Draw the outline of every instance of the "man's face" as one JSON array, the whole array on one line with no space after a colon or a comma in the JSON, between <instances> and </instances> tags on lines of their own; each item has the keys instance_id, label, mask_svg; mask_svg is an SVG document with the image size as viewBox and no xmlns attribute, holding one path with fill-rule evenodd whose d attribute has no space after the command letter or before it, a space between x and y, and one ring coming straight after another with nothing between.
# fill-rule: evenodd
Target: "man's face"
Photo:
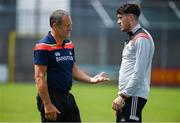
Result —
<instances>
[{"instance_id":1,"label":"man's face","mask_svg":"<svg viewBox=\"0 0 180 123\"><path fill-rule=\"evenodd\" d=\"M130 19L128 14L117 14L118 21L116 22L120 25L121 31L126 32L130 31L130 26L131 28L130 23Z\"/></svg>"},{"instance_id":2,"label":"man's face","mask_svg":"<svg viewBox=\"0 0 180 123\"><path fill-rule=\"evenodd\" d=\"M70 16L63 16L62 19L62 23L59 25L57 27L56 33L59 34L60 37L64 39L71 37L70 36L70 34L72 30L72 21Z\"/></svg>"}]
</instances>

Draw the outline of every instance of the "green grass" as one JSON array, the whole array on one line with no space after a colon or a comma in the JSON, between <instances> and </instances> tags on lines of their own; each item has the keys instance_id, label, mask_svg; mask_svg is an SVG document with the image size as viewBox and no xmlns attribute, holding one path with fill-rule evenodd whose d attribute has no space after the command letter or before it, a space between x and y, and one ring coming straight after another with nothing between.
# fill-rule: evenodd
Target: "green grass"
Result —
<instances>
[{"instance_id":1,"label":"green grass","mask_svg":"<svg viewBox=\"0 0 180 123\"><path fill-rule=\"evenodd\" d=\"M0 85L0 121L16 121L14 122L23 121L39 121L38 115L39 117L39 115L36 109L36 103L35 96L36 94L34 85L30 84L13 84L9 85Z\"/></svg>"},{"instance_id":2,"label":"green grass","mask_svg":"<svg viewBox=\"0 0 180 123\"><path fill-rule=\"evenodd\" d=\"M73 93L80 108L81 116L83 122L115 122L115 116L114 112L111 108L112 101L113 101L117 94L117 85L103 84L94 85L86 84L79 84L75 83L73 87L71 92ZM36 94L35 84L0 84L0 122L6 121L23 122L40 122L40 116L38 111L37 111L35 98ZM149 100L146 105L143 112L143 121L150 122L180 122L180 88L160 88L152 87L150 95Z\"/></svg>"}]
</instances>

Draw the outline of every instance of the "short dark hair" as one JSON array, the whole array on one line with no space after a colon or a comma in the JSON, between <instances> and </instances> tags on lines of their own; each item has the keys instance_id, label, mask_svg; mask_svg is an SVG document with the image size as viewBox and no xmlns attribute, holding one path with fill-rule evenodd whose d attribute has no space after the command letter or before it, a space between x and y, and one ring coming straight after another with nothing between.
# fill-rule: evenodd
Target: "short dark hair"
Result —
<instances>
[{"instance_id":1,"label":"short dark hair","mask_svg":"<svg viewBox=\"0 0 180 123\"><path fill-rule=\"evenodd\" d=\"M62 22L62 16L70 16L70 15L67 11L61 10L57 10L53 12L50 17L50 27L52 27L53 23L61 24Z\"/></svg>"},{"instance_id":2,"label":"short dark hair","mask_svg":"<svg viewBox=\"0 0 180 123\"><path fill-rule=\"evenodd\" d=\"M138 4L133 4L127 3L121 6L117 9L117 14L133 14L137 16L137 18L140 16L141 12L140 8Z\"/></svg>"}]
</instances>

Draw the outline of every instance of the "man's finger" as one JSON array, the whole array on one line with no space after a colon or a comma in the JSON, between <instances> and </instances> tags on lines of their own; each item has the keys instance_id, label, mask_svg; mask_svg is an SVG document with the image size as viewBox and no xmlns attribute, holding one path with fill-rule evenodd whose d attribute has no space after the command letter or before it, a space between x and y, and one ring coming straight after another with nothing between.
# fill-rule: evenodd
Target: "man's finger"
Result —
<instances>
[{"instance_id":1,"label":"man's finger","mask_svg":"<svg viewBox=\"0 0 180 123\"><path fill-rule=\"evenodd\" d=\"M120 108L119 104L113 103L113 110L117 111L117 110L121 109Z\"/></svg>"},{"instance_id":2,"label":"man's finger","mask_svg":"<svg viewBox=\"0 0 180 123\"><path fill-rule=\"evenodd\" d=\"M53 120L54 122L57 118L57 114L55 113L49 113L45 115L46 119Z\"/></svg>"},{"instance_id":3,"label":"man's finger","mask_svg":"<svg viewBox=\"0 0 180 123\"><path fill-rule=\"evenodd\" d=\"M98 79L97 80L101 82L104 81L109 81L111 79L104 77L98 77Z\"/></svg>"},{"instance_id":4,"label":"man's finger","mask_svg":"<svg viewBox=\"0 0 180 123\"><path fill-rule=\"evenodd\" d=\"M60 114L61 113L57 108L57 113Z\"/></svg>"},{"instance_id":5,"label":"man's finger","mask_svg":"<svg viewBox=\"0 0 180 123\"><path fill-rule=\"evenodd\" d=\"M116 106L114 102L113 101L112 108L113 110L117 109L115 108Z\"/></svg>"},{"instance_id":6,"label":"man's finger","mask_svg":"<svg viewBox=\"0 0 180 123\"><path fill-rule=\"evenodd\" d=\"M50 114L47 114L45 115L46 119L52 120L51 119L51 118Z\"/></svg>"},{"instance_id":7,"label":"man's finger","mask_svg":"<svg viewBox=\"0 0 180 123\"><path fill-rule=\"evenodd\" d=\"M105 77L104 78L103 77L104 81L110 81L110 79Z\"/></svg>"}]
</instances>

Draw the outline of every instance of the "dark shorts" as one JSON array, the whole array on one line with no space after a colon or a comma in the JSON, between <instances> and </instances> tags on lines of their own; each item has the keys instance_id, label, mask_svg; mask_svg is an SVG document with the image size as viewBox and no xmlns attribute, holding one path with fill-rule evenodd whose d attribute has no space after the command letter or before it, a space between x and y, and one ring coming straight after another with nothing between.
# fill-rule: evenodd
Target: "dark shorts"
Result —
<instances>
[{"instance_id":1,"label":"dark shorts","mask_svg":"<svg viewBox=\"0 0 180 123\"><path fill-rule=\"evenodd\" d=\"M81 122L80 115L80 113L77 105L73 95L70 93L66 93L59 91L55 90L48 88L50 89L48 89L51 100L51 101L55 106L55 107L62 113L58 114L57 119L56 121L50 121L45 118L44 106L40 97L40 96L37 95L37 102L38 110L40 111L41 115L41 121L44 122Z\"/></svg>"},{"instance_id":2,"label":"dark shorts","mask_svg":"<svg viewBox=\"0 0 180 123\"><path fill-rule=\"evenodd\" d=\"M147 101L146 99L139 97L129 97L126 101L124 106L117 112L117 120L115 121L120 122L142 122L142 111Z\"/></svg>"}]
</instances>

